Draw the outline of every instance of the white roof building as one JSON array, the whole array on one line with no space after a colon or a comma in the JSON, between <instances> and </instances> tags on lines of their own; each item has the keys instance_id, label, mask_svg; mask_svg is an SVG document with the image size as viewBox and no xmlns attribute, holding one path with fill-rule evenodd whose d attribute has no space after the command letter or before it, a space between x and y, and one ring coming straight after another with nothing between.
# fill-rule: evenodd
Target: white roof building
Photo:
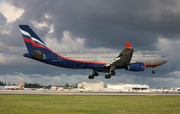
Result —
<instances>
[{"instance_id":1,"label":"white roof building","mask_svg":"<svg viewBox=\"0 0 180 114\"><path fill-rule=\"evenodd\" d=\"M145 85L141 84L126 84L120 83L122 84L107 84L107 88L112 89L112 91L128 91L126 92L130 91L128 92L137 91L143 91L149 89L149 86L144 84Z\"/></svg>"}]
</instances>

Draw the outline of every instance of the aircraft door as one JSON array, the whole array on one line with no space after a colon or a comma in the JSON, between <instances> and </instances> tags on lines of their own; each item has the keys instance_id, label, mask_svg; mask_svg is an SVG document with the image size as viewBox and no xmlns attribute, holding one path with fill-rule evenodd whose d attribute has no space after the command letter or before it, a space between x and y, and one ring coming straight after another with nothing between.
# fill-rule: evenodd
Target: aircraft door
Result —
<instances>
[{"instance_id":1,"label":"aircraft door","mask_svg":"<svg viewBox=\"0 0 180 114\"><path fill-rule=\"evenodd\" d=\"M143 55L139 54L138 55L139 60L142 60L142 56Z\"/></svg>"},{"instance_id":2,"label":"aircraft door","mask_svg":"<svg viewBox=\"0 0 180 114\"><path fill-rule=\"evenodd\" d=\"M97 55L94 55L94 61L97 61Z\"/></svg>"}]
</instances>

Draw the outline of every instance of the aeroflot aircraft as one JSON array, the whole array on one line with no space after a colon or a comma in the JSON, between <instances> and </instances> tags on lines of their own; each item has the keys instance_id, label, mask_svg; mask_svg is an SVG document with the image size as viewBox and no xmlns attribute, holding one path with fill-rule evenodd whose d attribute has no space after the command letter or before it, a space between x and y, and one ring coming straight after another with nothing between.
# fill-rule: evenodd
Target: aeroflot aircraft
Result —
<instances>
[{"instance_id":1,"label":"aeroflot aircraft","mask_svg":"<svg viewBox=\"0 0 180 114\"><path fill-rule=\"evenodd\" d=\"M168 60L165 56L159 53L155 52L132 52L134 51L132 47L129 42L126 42L126 44L125 48L122 52L118 53L109 53L105 52L91 53L82 53L84 52L76 53L70 53L72 52L62 53L58 54L48 48L44 42L36 35L28 25L19 25L23 38L27 47L28 53L24 54L24 58L25 57L36 60L41 62L60 67L75 69L92 69L92 74L87 77L90 79L94 79L95 76L98 76L98 72L103 72L107 73L105 76L106 80L112 78L110 77L115 75L115 69L124 69L128 71L143 71L148 67L152 67L152 73L156 74L156 67L163 64L167 62Z\"/></svg>"}]
</instances>

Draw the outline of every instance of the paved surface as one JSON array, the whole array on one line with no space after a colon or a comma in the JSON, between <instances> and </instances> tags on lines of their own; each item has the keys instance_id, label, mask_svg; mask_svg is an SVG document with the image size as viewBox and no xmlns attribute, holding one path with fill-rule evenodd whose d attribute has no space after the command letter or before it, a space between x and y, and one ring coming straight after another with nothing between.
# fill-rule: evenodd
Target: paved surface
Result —
<instances>
[{"instance_id":1,"label":"paved surface","mask_svg":"<svg viewBox=\"0 0 180 114\"><path fill-rule=\"evenodd\" d=\"M47 95L87 95L91 96L95 95L95 96L97 95L106 96L110 95L108 96L122 96L120 95L127 96L180 96L180 94L178 93L162 93L154 92L156 93L142 92L128 92L124 93L114 92L79 92L63 91L43 91L37 90L33 91L32 89L32 91L20 90L0 90L0 94L32 94Z\"/></svg>"}]
</instances>

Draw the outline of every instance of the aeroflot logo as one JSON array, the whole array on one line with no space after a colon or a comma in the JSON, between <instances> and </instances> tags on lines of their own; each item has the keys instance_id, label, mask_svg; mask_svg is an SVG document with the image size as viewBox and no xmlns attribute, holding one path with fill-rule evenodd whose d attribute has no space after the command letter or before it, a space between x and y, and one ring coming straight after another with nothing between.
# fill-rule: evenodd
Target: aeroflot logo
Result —
<instances>
[{"instance_id":1,"label":"aeroflot logo","mask_svg":"<svg viewBox=\"0 0 180 114\"><path fill-rule=\"evenodd\" d=\"M33 41L38 43L46 47L47 47L46 44L45 44L37 39L32 37L29 33L21 29L20 30L23 35L23 36L27 36L33 40Z\"/></svg>"}]
</instances>

